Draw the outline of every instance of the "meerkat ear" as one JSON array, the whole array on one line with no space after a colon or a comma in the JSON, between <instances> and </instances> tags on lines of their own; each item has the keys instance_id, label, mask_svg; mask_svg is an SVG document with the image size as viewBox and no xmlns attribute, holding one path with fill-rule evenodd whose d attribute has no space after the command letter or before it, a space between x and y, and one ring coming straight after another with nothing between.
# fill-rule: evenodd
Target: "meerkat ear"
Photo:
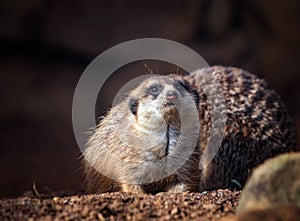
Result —
<instances>
[{"instance_id":1,"label":"meerkat ear","mask_svg":"<svg viewBox=\"0 0 300 221\"><path fill-rule=\"evenodd\" d=\"M197 90L191 87L191 85L185 80L181 81L183 80L177 80L178 84L184 88L192 97L197 107L198 108L200 100L200 96Z\"/></svg>"},{"instance_id":2,"label":"meerkat ear","mask_svg":"<svg viewBox=\"0 0 300 221\"><path fill-rule=\"evenodd\" d=\"M133 98L130 98L128 105L129 105L130 110L132 113L132 114L136 115L137 114L138 106L138 100Z\"/></svg>"}]
</instances>

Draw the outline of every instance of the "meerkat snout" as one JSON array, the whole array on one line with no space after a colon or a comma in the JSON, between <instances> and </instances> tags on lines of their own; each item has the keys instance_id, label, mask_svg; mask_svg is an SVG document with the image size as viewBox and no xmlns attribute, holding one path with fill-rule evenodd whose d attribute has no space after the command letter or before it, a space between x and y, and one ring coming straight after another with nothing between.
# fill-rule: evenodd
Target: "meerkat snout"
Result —
<instances>
[{"instance_id":1,"label":"meerkat snout","mask_svg":"<svg viewBox=\"0 0 300 221\"><path fill-rule=\"evenodd\" d=\"M174 90L168 90L166 94L167 101L168 100L174 100L178 99L178 93Z\"/></svg>"}]
</instances>

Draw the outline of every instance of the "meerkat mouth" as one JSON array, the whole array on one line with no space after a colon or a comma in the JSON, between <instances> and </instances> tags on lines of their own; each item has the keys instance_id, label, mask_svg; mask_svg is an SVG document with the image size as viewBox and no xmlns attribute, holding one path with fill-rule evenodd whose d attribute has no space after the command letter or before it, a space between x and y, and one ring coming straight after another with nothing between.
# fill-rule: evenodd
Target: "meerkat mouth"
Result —
<instances>
[{"instance_id":1,"label":"meerkat mouth","mask_svg":"<svg viewBox=\"0 0 300 221\"><path fill-rule=\"evenodd\" d=\"M175 103L171 101L167 101L165 104L165 106L175 106L176 104Z\"/></svg>"},{"instance_id":2,"label":"meerkat mouth","mask_svg":"<svg viewBox=\"0 0 300 221\"><path fill-rule=\"evenodd\" d=\"M165 108L176 108L177 106L177 102L171 101L165 101L162 106Z\"/></svg>"}]
</instances>

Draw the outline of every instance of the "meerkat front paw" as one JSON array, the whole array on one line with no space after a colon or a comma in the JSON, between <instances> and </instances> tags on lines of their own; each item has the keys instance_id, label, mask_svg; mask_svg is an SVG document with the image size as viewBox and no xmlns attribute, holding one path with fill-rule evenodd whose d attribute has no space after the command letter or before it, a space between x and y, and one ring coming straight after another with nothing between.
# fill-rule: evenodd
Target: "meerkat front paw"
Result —
<instances>
[{"instance_id":1,"label":"meerkat front paw","mask_svg":"<svg viewBox=\"0 0 300 221\"><path fill-rule=\"evenodd\" d=\"M169 193L181 193L189 190L189 189L188 185L187 185L183 183L178 183L180 184L177 184L173 186L172 186L166 191Z\"/></svg>"},{"instance_id":2,"label":"meerkat front paw","mask_svg":"<svg viewBox=\"0 0 300 221\"><path fill-rule=\"evenodd\" d=\"M131 193L141 194L145 194L145 193L143 189L140 185L130 184L122 184L121 186L121 190L122 192Z\"/></svg>"}]
</instances>

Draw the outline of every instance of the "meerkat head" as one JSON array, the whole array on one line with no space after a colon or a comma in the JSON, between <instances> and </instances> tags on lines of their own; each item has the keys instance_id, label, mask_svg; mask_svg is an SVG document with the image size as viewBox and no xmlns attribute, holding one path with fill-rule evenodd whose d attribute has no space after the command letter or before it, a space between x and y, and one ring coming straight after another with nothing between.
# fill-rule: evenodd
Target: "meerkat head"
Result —
<instances>
[{"instance_id":1,"label":"meerkat head","mask_svg":"<svg viewBox=\"0 0 300 221\"><path fill-rule=\"evenodd\" d=\"M145 81L130 94L128 103L131 114L135 116L136 122L141 126L151 129L156 129L160 128L171 120L171 119L178 118L178 112L181 106L184 105L186 96L188 96L188 93L182 85L177 81L169 77L151 77Z\"/></svg>"}]
</instances>

